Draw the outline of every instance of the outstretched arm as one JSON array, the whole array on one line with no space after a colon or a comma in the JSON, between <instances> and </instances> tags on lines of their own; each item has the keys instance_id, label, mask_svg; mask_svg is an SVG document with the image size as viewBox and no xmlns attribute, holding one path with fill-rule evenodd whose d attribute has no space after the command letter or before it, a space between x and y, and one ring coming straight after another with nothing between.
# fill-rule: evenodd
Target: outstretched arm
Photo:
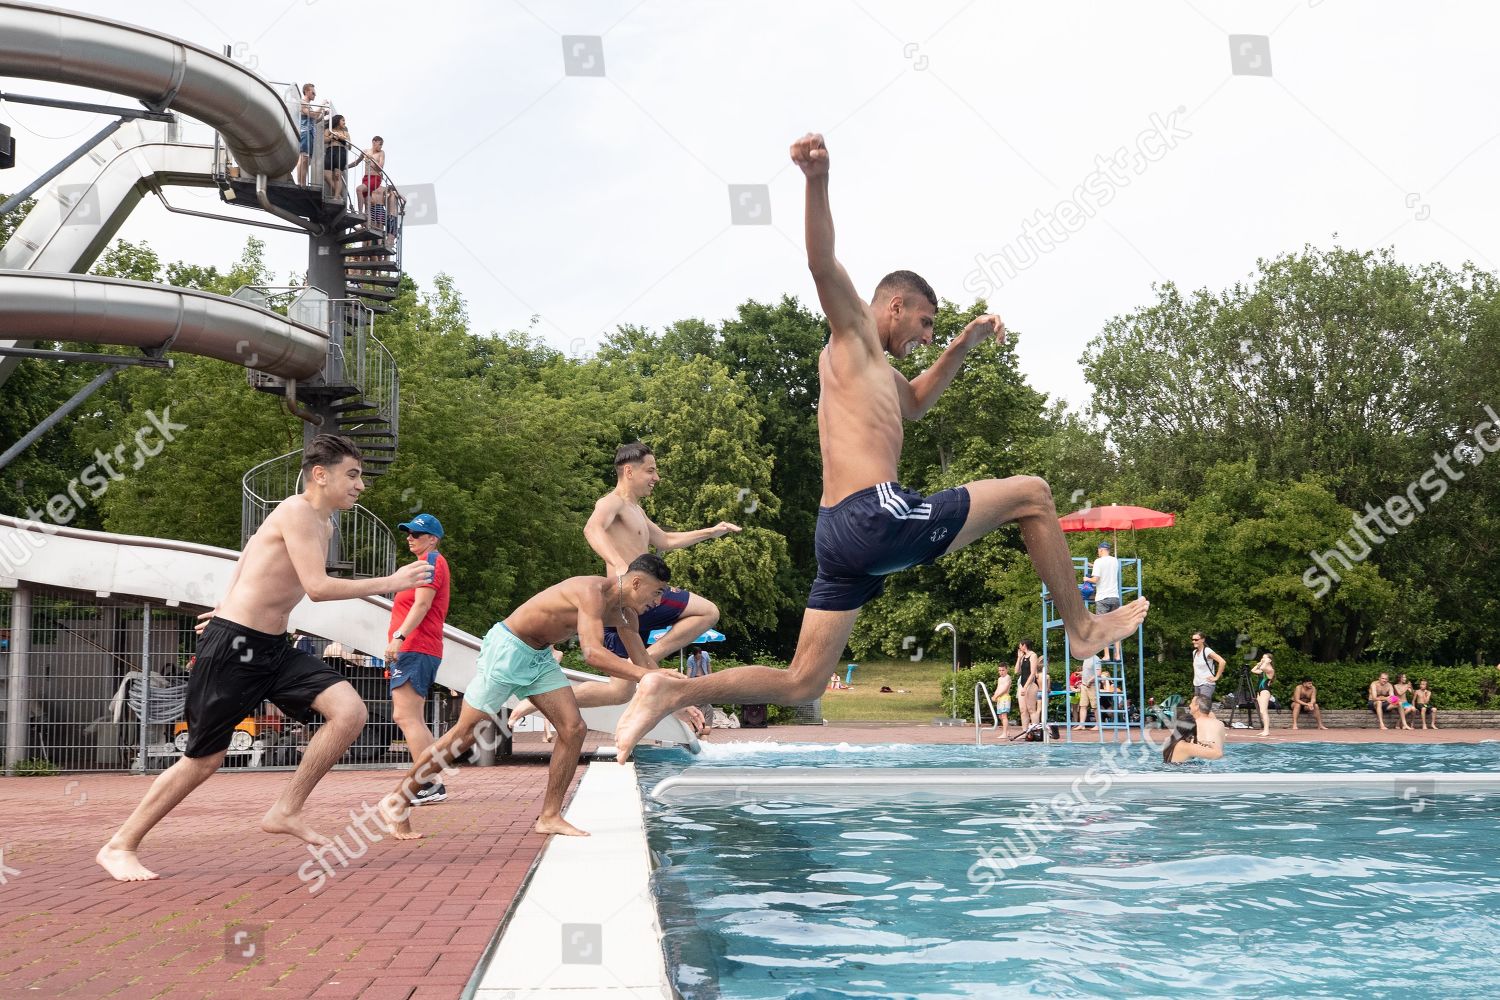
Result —
<instances>
[{"instance_id":1,"label":"outstretched arm","mask_svg":"<svg viewBox=\"0 0 1500 1000\"><path fill-rule=\"evenodd\" d=\"M416 560L387 577L360 579L331 578L326 571L327 553L323 545L318 516L303 503L292 507L285 503L277 511L287 510L288 520L282 522L280 529L292 566L305 593L313 602L319 602L359 598L419 587L431 583L432 567L424 560Z\"/></svg>"},{"instance_id":2,"label":"outstretched arm","mask_svg":"<svg viewBox=\"0 0 1500 1000\"><path fill-rule=\"evenodd\" d=\"M584 660L589 666L602 671L610 677L622 677L632 681L637 681L651 669L614 655L604 644L604 624L605 602L595 589L590 587L578 604L578 635ZM638 628L638 625L628 625L621 619L615 626L625 640L624 630L628 627ZM638 633L636 639L639 644Z\"/></svg>"},{"instance_id":3,"label":"outstretched arm","mask_svg":"<svg viewBox=\"0 0 1500 1000\"><path fill-rule=\"evenodd\" d=\"M881 348L869 308L856 290L849 276L834 254L834 229L830 206L828 181L829 155L821 135L809 133L791 145L790 155L806 176L805 237L808 265L817 289L821 306L830 324L832 338L836 343L848 340L860 343L873 354L879 354Z\"/></svg>"},{"instance_id":4,"label":"outstretched arm","mask_svg":"<svg viewBox=\"0 0 1500 1000\"><path fill-rule=\"evenodd\" d=\"M1005 341L1005 330L1002 320L997 315L986 314L971 321L960 335L952 340L934 364L910 381L898 372L894 374L901 402L903 419L917 420L928 411L956 376L969 352L987 337L993 336L997 344Z\"/></svg>"},{"instance_id":5,"label":"outstretched arm","mask_svg":"<svg viewBox=\"0 0 1500 1000\"><path fill-rule=\"evenodd\" d=\"M649 542L659 553L688 547L699 542L742 531L740 527L730 522L722 521L713 527L687 532L669 532L662 529L654 522L648 521Z\"/></svg>"}]
</instances>

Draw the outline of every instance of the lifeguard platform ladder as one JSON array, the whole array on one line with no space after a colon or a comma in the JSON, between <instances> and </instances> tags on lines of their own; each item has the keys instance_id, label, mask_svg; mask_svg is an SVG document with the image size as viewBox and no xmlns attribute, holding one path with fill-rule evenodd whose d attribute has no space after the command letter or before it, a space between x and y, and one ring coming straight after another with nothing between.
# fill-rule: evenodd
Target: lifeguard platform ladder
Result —
<instances>
[{"instance_id":1,"label":"lifeguard platform ladder","mask_svg":"<svg viewBox=\"0 0 1500 1000\"><path fill-rule=\"evenodd\" d=\"M1139 726L1144 740L1144 718L1141 710L1145 701L1144 678L1144 626L1142 622L1133 637L1128 635L1120 644L1122 659L1101 660L1101 677L1108 676L1113 683L1115 694L1099 692L1101 684L1096 680L1097 724L1102 741L1105 733L1112 733L1117 741L1130 742L1132 726ZM1074 659L1063 621L1056 609L1052 596L1044 582L1041 590L1042 610L1042 657L1048 664L1048 678L1057 676L1048 651L1060 647L1063 654L1061 673L1063 686L1049 693L1048 702L1060 693L1063 700L1065 741L1071 744L1073 728L1071 724L1073 693L1067 683ZM1142 562L1137 558L1119 558L1122 605L1142 595L1144 582ZM1133 703L1127 679L1127 666L1133 658L1136 669L1136 683ZM1080 579L1087 573L1088 560L1084 557L1073 557L1073 563ZM1129 721L1132 704L1137 713L1137 723ZM1086 600L1086 606L1094 611L1094 601ZM1054 631L1062 633L1060 644ZM1044 722L1048 707L1044 704Z\"/></svg>"}]
</instances>

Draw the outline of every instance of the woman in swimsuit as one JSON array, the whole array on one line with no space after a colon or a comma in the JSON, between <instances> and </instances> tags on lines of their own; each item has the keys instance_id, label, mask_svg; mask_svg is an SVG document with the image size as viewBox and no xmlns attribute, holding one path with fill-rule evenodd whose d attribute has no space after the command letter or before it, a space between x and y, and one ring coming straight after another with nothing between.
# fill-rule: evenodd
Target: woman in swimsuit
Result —
<instances>
[{"instance_id":1,"label":"woman in swimsuit","mask_svg":"<svg viewBox=\"0 0 1500 1000\"><path fill-rule=\"evenodd\" d=\"M1406 673L1398 674L1397 682L1394 686L1394 693L1398 700L1402 728L1409 730L1414 729L1409 720L1414 711L1412 700L1412 686L1409 682Z\"/></svg>"},{"instance_id":2,"label":"woman in swimsuit","mask_svg":"<svg viewBox=\"0 0 1500 1000\"><path fill-rule=\"evenodd\" d=\"M1223 755L1223 725L1212 715L1202 696L1195 695L1189 702L1188 712L1184 713L1181 708L1175 722L1173 735L1163 749L1163 762L1169 764L1181 764L1192 759L1221 759Z\"/></svg>"},{"instance_id":3,"label":"woman in swimsuit","mask_svg":"<svg viewBox=\"0 0 1500 1000\"><path fill-rule=\"evenodd\" d=\"M1260 677L1255 697L1262 723L1262 731L1256 735L1260 737L1266 737L1270 735L1269 713L1269 702L1271 697L1270 684L1274 680L1275 672L1271 654L1265 653L1250 672Z\"/></svg>"},{"instance_id":4,"label":"woman in swimsuit","mask_svg":"<svg viewBox=\"0 0 1500 1000\"><path fill-rule=\"evenodd\" d=\"M335 114L325 132L325 159L324 168L327 175L329 199L334 201L343 202L345 194L345 172L348 166L349 137L344 115Z\"/></svg>"}]
</instances>

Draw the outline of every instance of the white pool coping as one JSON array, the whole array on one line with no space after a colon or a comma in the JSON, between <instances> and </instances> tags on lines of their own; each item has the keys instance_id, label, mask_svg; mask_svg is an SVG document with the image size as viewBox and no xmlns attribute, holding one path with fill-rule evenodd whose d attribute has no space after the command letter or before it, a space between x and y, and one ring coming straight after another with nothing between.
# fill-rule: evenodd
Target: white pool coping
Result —
<instances>
[{"instance_id":1,"label":"white pool coping","mask_svg":"<svg viewBox=\"0 0 1500 1000\"><path fill-rule=\"evenodd\" d=\"M1500 793L1500 775L1485 773L1392 772L1384 773L1225 772L1221 773L1113 772L1104 768L966 768L802 767L742 768L697 766L657 783L651 797L661 803L744 803L791 798L802 800L847 799L918 802L961 801L985 797L1049 797L1061 794L1101 795L1125 792L1213 795L1249 793L1341 797L1386 797L1410 800L1445 794Z\"/></svg>"},{"instance_id":2,"label":"white pool coping","mask_svg":"<svg viewBox=\"0 0 1500 1000\"><path fill-rule=\"evenodd\" d=\"M492 953L487 957L473 997L482 1000L673 1000L663 954L660 925L650 882L651 867L635 767L608 761L588 765L565 815L571 823L593 834L586 838L553 836L548 842Z\"/></svg>"}]
</instances>

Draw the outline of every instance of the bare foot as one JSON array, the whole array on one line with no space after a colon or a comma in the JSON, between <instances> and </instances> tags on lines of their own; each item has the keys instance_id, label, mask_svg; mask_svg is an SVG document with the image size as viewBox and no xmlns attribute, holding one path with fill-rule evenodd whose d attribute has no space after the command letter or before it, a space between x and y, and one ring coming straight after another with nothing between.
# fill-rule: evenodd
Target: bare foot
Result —
<instances>
[{"instance_id":1,"label":"bare foot","mask_svg":"<svg viewBox=\"0 0 1500 1000\"><path fill-rule=\"evenodd\" d=\"M513 730L519 721L536 712L537 710L530 700L527 699L520 702L512 711L509 717L508 725Z\"/></svg>"},{"instance_id":2,"label":"bare foot","mask_svg":"<svg viewBox=\"0 0 1500 1000\"><path fill-rule=\"evenodd\" d=\"M1089 614L1083 621L1067 627L1068 634L1076 655L1093 655L1104 649L1110 643L1134 634L1146 616L1149 609L1149 601L1143 597L1103 615Z\"/></svg>"},{"instance_id":3,"label":"bare foot","mask_svg":"<svg viewBox=\"0 0 1500 1000\"><path fill-rule=\"evenodd\" d=\"M1259 737L1268 737L1270 734L1267 730L1256 734Z\"/></svg>"},{"instance_id":4,"label":"bare foot","mask_svg":"<svg viewBox=\"0 0 1500 1000\"><path fill-rule=\"evenodd\" d=\"M1325 725L1319 724L1319 729L1322 730L1326 730L1329 728Z\"/></svg>"},{"instance_id":5,"label":"bare foot","mask_svg":"<svg viewBox=\"0 0 1500 1000\"><path fill-rule=\"evenodd\" d=\"M665 672L647 673L638 683L636 694L628 704L617 725L616 733L617 759L622 764L627 762L637 743L662 719L672 712L673 683ZM687 680L678 680L677 684L687 684Z\"/></svg>"},{"instance_id":6,"label":"bare foot","mask_svg":"<svg viewBox=\"0 0 1500 1000\"><path fill-rule=\"evenodd\" d=\"M95 860L117 881L138 881L153 880L159 878L158 874L144 867L138 859L136 852L112 847L107 843L97 852Z\"/></svg>"},{"instance_id":7,"label":"bare foot","mask_svg":"<svg viewBox=\"0 0 1500 1000\"><path fill-rule=\"evenodd\" d=\"M379 811L380 817L394 839L401 840L419 839L424 835L411 829L410 817L413 807L399 792L388 796L379 803Z\"/></svg>"},{"instance_id":8,"label":"bare foot","mask_svg":"<svg viewBox=\"0 0 1500 1000\"><path fill-rule=\"evenodd\" d=\"M1294 725L1290 727L1290 731L1299 731L1299 727L1295 725Z\"/></svg>"},{"instance_id":9,"label":"bare foot","mask_svg":"<svg viewBox=\"0 0 1500 1000\"><path fill-rule=\"evenodd\" d=\"M261 827L264 832L295 837L315 847L329 846L332 842L325 836L315 831L308 826L300 814L285 814L277 805L273 805L263 817Z\"/></svg>"},{"instance_id":10,"label":"bare foot","mask_svg":"<svg viewBox=\"0 0 1500 1000\"><path fill-rule=\"evenodd\" d=\"M1379 725L1380 730L1384 731L1388 729L1388 727L1383 724Z\"/></svg>"},{"instance_id":11,"label":"bare foot","mask_svg":"<svg viewBox=\"0 0 1500 1000\"><path fill-rule=\"evenodd\" d=\"M536 832L543 834L551 834L580 837L589 837L589 833L574 826L560 816L549 817L543 816L538 819L534 828Z\"/></svg>"}]
</instances>

